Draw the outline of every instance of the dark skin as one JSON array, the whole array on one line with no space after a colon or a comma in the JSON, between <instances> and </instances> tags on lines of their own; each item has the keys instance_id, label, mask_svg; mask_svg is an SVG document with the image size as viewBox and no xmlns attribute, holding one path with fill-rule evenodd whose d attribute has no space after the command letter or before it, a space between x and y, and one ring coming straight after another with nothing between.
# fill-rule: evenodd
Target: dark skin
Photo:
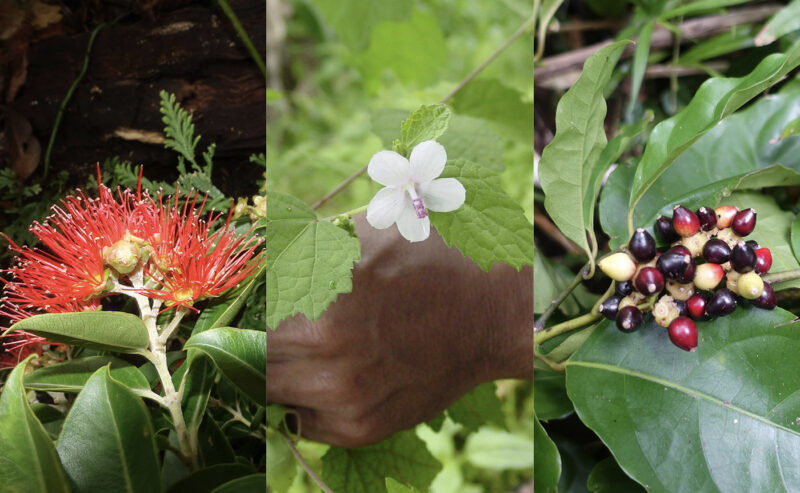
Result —
<instances>
[{"instance_id":1,"label":"dark skin","mask_svg":"<svg viewBox=\"0 0 800 493\"><path fill-rule=\"evenodd\" d=\"M310 322L302 314L286 320L274 331L268 329L267 394L269 402L294 406L299 416L302 437L347 448L375 443L398 431L434 417L478 384L501 378L533 378L533 303L532 268L518 270L497 263L487 274L455 248L448 248L433 228L429 239L413 244L401 237L395 227L375 231L361 216L356 218L357 232L362 244L362 258L353 271L353 292L339 296L318 321Z\"/></svg>"}]
</instances>

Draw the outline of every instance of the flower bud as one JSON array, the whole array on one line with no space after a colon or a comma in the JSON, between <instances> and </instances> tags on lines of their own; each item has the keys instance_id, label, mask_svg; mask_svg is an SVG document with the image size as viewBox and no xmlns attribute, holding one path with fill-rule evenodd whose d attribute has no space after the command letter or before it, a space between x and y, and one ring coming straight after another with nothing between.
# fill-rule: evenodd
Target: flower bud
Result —
<instances>
[{"instance_id":1,"label":"flower bud","mask_svg":"<svg viewBox=\"0 0 800 493\"><path fill-rule=\"evenodd\" d=\"M105 263L113 268L120 274L128 274L134 271L139 264L140 251L139 246L135 243L124 239L117 242L105 251L104 255Z\"/></svg>"}]
</instances>

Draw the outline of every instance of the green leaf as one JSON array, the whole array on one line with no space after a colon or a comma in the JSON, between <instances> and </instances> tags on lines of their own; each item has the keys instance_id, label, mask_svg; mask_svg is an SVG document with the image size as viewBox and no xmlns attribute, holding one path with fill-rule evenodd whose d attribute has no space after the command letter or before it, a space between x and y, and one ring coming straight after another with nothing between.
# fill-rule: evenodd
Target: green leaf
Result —
<instances>
[{"instance_id":1,"label":"green leaf","mask_svg":"<svg viewBox=\"0 0 800 493\"><path fill-rule=\"evenodd\" d=\"M446 105L440 104L422 106L411 114L401 125L401 137L400 144L402 152L397 151L407 156L410 151L418 144L424 141L437 139L447 130L451 115L451 110Z\"/></svg>"},{"instance_id":2,"label":"green leaf","mask_svg":"<svg viewBox=\"0 0 800 493\"><path fill-rule=\"evenodd\" d=\"M800 117L788 123L784 128L779 138L779 139L783 139L792 136L800 134Z\"/></svg>"},{"instance_id":3,"label":"green leaf","mask_svg":"<svg viewBox=\"0 0 800 493\"><path fill-rule=\"evenodd\" d=\"M222 431L215 419L207 412L198 431L198 454L200 462L203 466L208 467L218 464L232 463L236 461L236 457L232 447L227 437Z\"/></svg>"},{"instance_id":4,"label":"green leaf","mask_svg":"<svg viewBox=\"0 0 800 493\"><path fill-rule=\"evenodd\" d=\"M539 491L546 493L555 493L558 489L559 478L561 473L561 461L559 452L556 446L536 418L534 420L534 483Z\"/></svg>"},{"instance_id":5,"label":"green leaf","mask_svg":"<svg viewBox=\"0 0 800 493\"><path fill-rule=\"evenodd\" d=\"M536 292L534 299L534 314L543 313L570 283L574 277L566 266L560 264L556 265L549 259L541 254L534 246L534 284ZM559 310L568 315L576 315L579 308L574 295L569 295L559 307Z\"/></svg>"},{"instance_id":6,"label":"green leaf","mask_svg":"<svg viewBox=\"0 0 800 493\"><path fill-rule=\"evenodd\" d=\"M518 469L528 469L534 467L534 444L530 437L526 437L495 429L485 427L468 436L464 448L464 455L467 461L477 467L498 471Z\"/></svg>"},{"instance_id":7,"label":"green leaf","mask_svg":"<svg viewBox=\"0 0 800 493\"><path fill-rule=\"evenodd\" d=\"M65 470L77 492L89 492L119 490L134 492L149 492L160 491L160 473L153 428L148 412L141 400L123 385L113 380L107 367L99 369L93 374L77 397L65 421L56 448Z\"/></svg>"},{"instance_id":8,"label":"green leaf","mask_svg":"<svg viewBox=\"0 0 800 493\"><path fill-rule=\"evenodd\" d=\"M725 7L741 4L748 0L695 0L663 12L659 16L659 20L665 20L681 16L687 17L719 10Z\"/></svg>"},{"instance_id":9,"label":"green leaf","mask_svg":"<svg viewBox=\"0 0 800 493\"><path fill-rule=\"evenodd\" d=\"M631 75L631 88L626 113L632 113L634 106L639 95L642 83L648 63L652 33L655 26L655 21L651 20L644 24L641 28L634 53Z\"/></svg>"},{"instance_id":10,"label":"green leaf","mask_svg":"<svg viewBox=\"0 0 800 493\"><path fill-rule=\"evenodd\" d=\"M252 465L237 463L233 464L219 464L196 471L175 483L167 490L167 493L203 493L212 491L214 488L232 480L253 474L255 471Z\"/></svg>"},{"instance_id":11,"label":"green leaf","mask_svg":"<svg viewBox=\"0 0 800 493\"><path fill-rule=\"evenodd\" d=\"M396 22L387 21L377 25L372 32L369 46L366 51L355 56L355 62L363 74L364 84L368 91L375 92L379 89L386 71L391 71L403 84L418 87L424 87L433 83L447 64L446 44L436 17L430 13L414 10L408 20Z\"/></svg>"},{"instance_id":12,"label":"green leaf","mask_svg":"<svg viewBox=\"0 0 800 493\"><path fill-rule=\"evenodd\" d=\"M192 331L193 334L197 334L206 330L225 326L230 324L243 307L250 293L259 282L264 282L266 270L266 263L244 284L226 293L225 297L220 301L212 305L205 308L199 316Z\"/></svg>"},{"instance_id":13,"label":"green leaf","mask_svg":"<svg viewBox=\"0 0 800 493\"><path fill-rule=\"evenodd\" d=\"M334 29L340 41L352 51L360 51L367 47L373 29L379 24L386 21L398 21L408 17L411 10L411 4L402 0L343 0L335 2L324 0L312 0L312 3L321 16L325 23Z\"/></svg>"},{"instance_id":14,"label":"green leaf","mask_svg":"<svg viewBox=\"0 0 800 493\"><path fill-rule=\"evenodd\" d=\"M266 486L266 475L262 473L257 473L230 481L212 490L212 493L264 493Z\"/></svg>"},{"instance_id":15,"label":"green leaf","mask_svg":"<svg viewBox=\"0 0 800 493\"><path fill-rule=\"evenodd\" d=\"M761 46L769 44L781 37L794 31L800 30L800 0L793 0L785 7L780 10L771 17L758 34L755 39L755 46Z\"/></svg>"},{"instance_id":16,"label":"green leaf","mask_svg":"<svg viewBox=\"0 0 800 493\"><path fill-rule=\"evenodd\" d=\"M681 153L721 121L781 78L800 64L800 44L797 44L785 54L773 54L766 57L748 75L738 78L712 78L703 83L687 106L676 115L656 125L650 135L649 140L634 177L629 203L629 217L633 218L633 211L644 194Z\"/></svg>"},{"instance_id":17,"label":"green leaf","mask_svg":"<svg viewBox=\"0 0 800 493\"><path fill-rule=\"evenodd\" d=\"M566 393L566 383L564 374L555 372L549 369L546 364L535 358L534 363L534 403L536 414L541 420L548 421L552 419L560 419L570 414L573 410L573 406Z\"/></svg>"},{"instance_id":18,"label":"green leaf","mask_svg":"<svg viewBox=\"0 0 800 493\"><path fill-rule=\"evenodd\" d=\"M593 262L595 248L587 240L586 231L593 229L593 217L586 217L585 203L595 201L595 188L591 181L593 171L607 142L604 126L606 107L603 91L609 80L617 58L629 41L625 40L614 43L599 50L587 59L580 77L559 102L556 112L556 133L553 139L543 151L539 164L539 178L545 194L545 207L554 222L564 234L582 248Z\"/></svg>"},{"instance_id":19,"label":"green leaf","mask_svg":"<svg viewBox=\"0 0 800 493\"><path fill-rule=\"evenodd\" d=\"M587 489L592 493L644 493L644 489L624 473L613 458L606 458L597 464L592 470L587 481Z\"/></svg>"},{"instance_id":20,"label":"green leaf","mask_svg":"<svg viewBox=\"0 0 800 493\"><path fill-rule=\"evenodd\" d=\"M106 350L124 352L137 352L148 347L149 339L146 327L140 318L129 313L108 311L42 314L23 319L13 325L11 330L20 330L33 333L46 338L51 341Z\"/></svg>"},{"instance_id":21,"label":"green leaf","mask_svg":"<svg viewBox=\"0 0 800 493\"><path fill-rule=\"evenodd\" d=\"M26 397L23 385L23 374L31 356L18 364L7 377L0 399L0 452L0 476L3 490L12 493L26 493L32 491L55 492L69 492L70 488L52 442L42 425L36 418Z\"/></svg>"},{"instance_id":22,"label":"green leaf","mask_svg":"<svg viewBox=\"0 0 800 493\"><path fill-rule=\"evenodd\" d=\"M766 96L747 108L725 119L681 154L642 197L633 215L633 226L651 229L659 213L671 216L673 205L680 204L693 209L703 205L714 207L722 197L738 189L800 184L800 162L797 158L800 153L800 139L777 140L784 125L800 116L800 81L794 79L784 86L778 94ZM628 240L628 231L623 212L628 207L629 193L634 171L626 166L619 166L611 175L601 195L599 214L602 227L611 238L612 249Z\"/></svg>"},{"instance_id":23,"label":"green leaf","mask_svg":"<svg viewBox=\"0 0 800 493\"><path fill-rule=\"evenodd\" d=\"M267 483L271 491L279 493L284 493L288 491L293 482L297 472L296 461L287 443L285 438L277 433L268 433L266 441L266 456L267 464L266 469L267 479Z\"/></svg>"},{"instance_id":24,"label":"green leaf","mask_svg":"<svg viewBox=\"0 0 800 493\"><path fill-rule=\"evenodd\" d=\"M529 101L524 101L521 93L496 79L475 79L469 83L454 96L451 103L454 110L461 115L466 115L486 120L497 133L515 138L529 145L533 131L533 103ZM482 162L472 158L473 161Z\"/></svg>"},{"instance_id":25,"label":"green leaf","mask_svg":"<svg viewBox=\"0 0 800 493\"><path fill-rule=\"evenodd\" d=\"M338 295L352 290L351 271L354 263L360 260L360 242L345 231L326 221L320 221L312 210L301 201L293 197L273 192L267 192L267 226L269 233L266 241L267 263L267 325L274 330L283 319L300 312L315 321Z\"/></svg>"},{"instance_id":26,"label":"green leaf","mask_svg":"<svg viewBox=\"0 0 800 493\"><path fill-rule=\"evenodd\" d=\"M441 464L429 453L425 445L412 430L399 432L374 445L356 448L347 448L331 447L322 458L322 480L336 493L378 493L386 491L385 478L390 477L404 484L410 485L425 492L441 468Z\"/></svg>"},{"instance_id":27,"label":"green leaf","mask_svg":"<svg viewBox=\"0 0 800 493\"><path fill-rule=\"evenodd\" d=\"M506 263L518 269L525 265L533 265L532 240L532 224L527 220L521 207L502 190L499 178L495 173L471 162L459 160L449 161L441 177L456 177L466 189L465 203L456 211L445 213L430 212L431 221L448 246L456 246L462 253L475 261L482 269L487 270L496 262Z\"/></svg>"},{"instance_id":28,"label":"green leaf","mask_svg":"<svg viewBox=\"0 0 800 493\"><path fill-rule=\"evenodd\" d=\"M490 423L505 429L505 419L502 410L502 404L496 394L496 385L492 382L487 382L476 387L469 392L448 408L447 413L452 420L462 425L470 431L476 431L482 426Z\"/></svg>"},{"instance_id":29,"label":"green leaf","mask_svg":"<svg viewBox=\"0 0 800 493\"><path fill-rule=\"evenodd\" d=\"M420 491L415 488L411 486L404 485L389 477L390 478L386 478L386 491L389 493L417 493Z\"/></svg>"},{"instance_id":30,"label":"green leaf","mask_svg":"<svg viewBox=\"0 0 800 493\"><path fill-rule=\"evenodd\" d=\"M184 344L184 349L196 349L208 355L220 371L228 378L243 392L261 406L266 406L266 333L261 331L223 327L209 330L193 336Z\"/></svg>"},{"instance_id":31,"label":"green leaf","mask_svg":"<svg viewBox=\"0 0 800 493\"><path fill-rule=\"evenodd\" d=\"M693 46L680 56L677 63L680 66L684 66L698 64L706 60L730 53L736 51L745 49L753 46L754 42L755 30L753 26L747 25L739 25L731 28L718 35L702 41Z\"/></svg>"},{"instance_id":32,"label":"green leaf","mask_svg":"<svg viewBox=\"0 0 800 493\"><path fill-rule=\"evenodd\" d=\"M215 374L214 367L206 356L194 357L190 364L188 361L184 362L184 366L189 365L189 369L183 378L186 379L183 393L182 406L185 420L187 427L192 435L196 434L200 426L204 416L209 397L214 381ZM179 388L180 384L175 387Z\"/></svg>"},{"instance_id":33,"label":"green leaf","mask_svg":"<svg viewBox=\"0 0 800 493\"><path fill-rule=\"evenodd\" d=\"M790 233L791 244L792 250L796 259L800 262L800 215L797 215L791 224Z\"/></svg>"},{"instance_id":34,"label":"green leaf","mask_svg":"<svg viewBox=\"0 0 800 493\"><path fill-rule=\"evenodd\" d=\"M740 306L733 314L707 322L698 322L700 339L696 352L685 352L672 345L665 330L649 319L633 334L624 334L608 321L603 321L566 366L568 392L582 421L598 434L626 472L650 491L714 491L735 492L792 490L800 479L800 471L794 451L800 449L800 435L796 419L800 414L800 362L796 356L800 350L800 334L795 325L777 326L795 316L779 308L770 311Z\"/></svg>"},{"instance_id":35,"label":"green leaf","mask_svg":"<svg viewBox=\"0 0 800 493\"><path fill-rule=\"evenodd\" d=\"M66 361L62 363L43 367L25 375L23 381L26 388L43 391L76 392L82 390L89 378L100 368L109 366L111 375L113 379L131 389L144 390L150 390L150 385L148 381L138 368L127 362L111 356L91 356Z\"/></svg>"}]
</instances>

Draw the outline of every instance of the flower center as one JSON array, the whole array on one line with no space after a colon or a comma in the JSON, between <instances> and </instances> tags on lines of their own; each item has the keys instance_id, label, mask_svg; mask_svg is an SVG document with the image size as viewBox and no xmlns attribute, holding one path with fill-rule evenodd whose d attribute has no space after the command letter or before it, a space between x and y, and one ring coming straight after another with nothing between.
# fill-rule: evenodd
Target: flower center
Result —
<instances>
[{"instance_id":1,"label":"flower center","mask_svg":"<svg viewBox=\"0 0 800 493\"><path fill-rule=\"evenodd\" d=\"M405 188L409 195L412 199L412 204L416 212L418 218L421 219L425 218L428 214L426 209L421 198L417 194L413 182L410 182Z\"/></svg>"}]
</instances>

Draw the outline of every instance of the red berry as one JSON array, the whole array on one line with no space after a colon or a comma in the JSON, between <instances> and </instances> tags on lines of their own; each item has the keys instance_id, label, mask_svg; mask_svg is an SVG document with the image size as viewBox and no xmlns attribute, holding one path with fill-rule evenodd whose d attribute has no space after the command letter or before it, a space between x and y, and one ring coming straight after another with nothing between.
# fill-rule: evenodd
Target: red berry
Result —
<instances>
[{"instance_id":1,"label":"red berry","mask_svg":"<svg viewBox=\"0 0 800 493\"><path fill-rule=\"evenodd\" d=\"M673 227L677 233L683 237L689 237L700 231L700 222L698 216L690 210L680 205L674 208L673 215Z\"/></svg>"},{"instance_id":2,"label":"red berry","mask_svg":"<svg viewBox=\"0 0 800 493\"><path fill-rule=\"evenodd\" d=\"M696 320L705 320L709 318L705 312L708 301L708 296L702 293L696 292L686 301L686 305L689 315Z\"/></svg>"},{"instance_id":3,"label":"red berry","mask_svg":"<svg viewBox=\"0 0 800 493\"><path fill-rule=\"evenodd\" d=\"M616 319L616 324L619 329L624 332L632 332L636 330L642 322L643 316L641 311L635 306L629 305L619 310Z\"/></svg>"},{"instance_id":4,"label":"red berry","mask_svg":"<svg viewBox=\"0 0 800 493\"><path fill-rule=\"evenodd\" d=\"M734 206L718 206L715 210L717 217L717 228L722 229L730 227L731 224L735 216L738 212L738 208Z\"/></svg>"},{"instance_id":5,"label":"red berry","mask_svg":"<svg viewBox=\"0 0 800 493\"><path fill-rule=\"evenodd\" d=\"M756 223L756 210L749 208L738 212L734 218L731 226L735 233L740 236L747 236L753 231Z\"/></svg>"},{"instance_id":6,"label":"red berry","mask_svg":"<svg viewBox=\"0 0 800 493\"><path fill-rule=\"evenodd\" d=\"M697 215L700 222L701 230L705 231L709 231L717 226L717 216L714 210L706 207L700 207L697 211Z\"/></svg>"},{"instance_id":7,"label":"red berry","mask_svg":"<svg viewBox=\"0 0 800 493\"><path fill-rule=\"evenodd\" d=\"M656 245L655 240L648 232L641 228L638 228L632 236L627 247L631 253L638 262L646 263L653 259L656 254Z\"/></svg>"},{"instance_id":8,"label":"red berry","mask_svg":"<svg viewBox=\"0 0 800 493\"><path fill-rule=\"evenodd\" d=\"M668 333L671 341L678 347L687 351L692 351L697 347L698 341L698 331L695 323L689 317L677 317L669 326Z\"/></svg>"},{"instance_id":9,"label":"red berry","mask_svg":"<svg viewBox=\"0 0 800 493\"><path fill-rule=\"evenodd\" d=\"M773 289L769 283L764 283L764 287L763 291L759 297L755 299L751 300L751 303L757 307L764 309L771 310L776 307L776 299L775 294Z\"/></svg>"},{"instance_id":10,"label":"red berry","mask_svg":"<svg viewBox=\"0 0 800 493\"><path fill-rule=\"evenodd\" d=\"M656 223L656 230L659 236L664 243L672 243L680 239L680 235L676 233L673 227L671 219L662 215L657 218Z\"/></svg>"},{"instance_id":11,"label":"red berry","mask_svg":"<svg viewBox=\"0 0 800 493\"><path fill-rule=\"evenodd\" d=\"M639 292L648 296L661 292L664 288L665 279L662 273L657 269L653 267L643 267L634 278L634 285Z\"/></svg>"},{"instance_id":12,"label":"red berry","mask_svg":"<svg viewBox=\"0 0 800 493\"><path fill-rule=\"evenodd\" d=\"M759 248L755 250L756 258L755 272L760 275L767 273L770 269L772 265L772 257L771 252L768 248L764 247L765 248Z\"/></svg>"}]
</instances>

